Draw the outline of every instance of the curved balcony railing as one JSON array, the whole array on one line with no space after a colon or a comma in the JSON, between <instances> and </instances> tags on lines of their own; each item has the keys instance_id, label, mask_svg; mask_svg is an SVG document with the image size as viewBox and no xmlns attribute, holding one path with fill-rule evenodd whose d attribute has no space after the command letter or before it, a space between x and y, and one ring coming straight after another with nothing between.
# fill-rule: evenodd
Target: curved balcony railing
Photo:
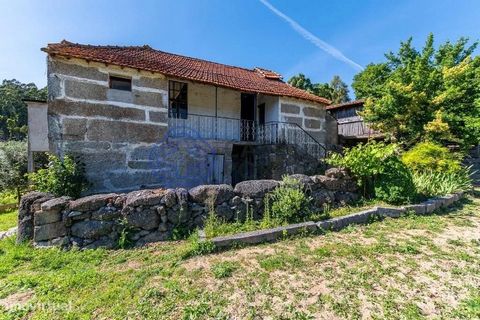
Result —
<instances>
[{"instance_id":1,"label":"curved balcony railing","mask_svg":"<svg viewBox=\"0 0 480 320\"><path fill-rule=\"evenodd\" d=\"M295 123L281 122L271 122L261 125L257 124L255 121L239 119L189 114L187 119L175 118L169 118L169 137L176 138L183 138L211 140L238 141L254 142L260 144L282 144L295 145L303 149L310 154L318 158L324 158L327 153L325 146L320 143L301 127Z\"/></svg>"}]
</instances>

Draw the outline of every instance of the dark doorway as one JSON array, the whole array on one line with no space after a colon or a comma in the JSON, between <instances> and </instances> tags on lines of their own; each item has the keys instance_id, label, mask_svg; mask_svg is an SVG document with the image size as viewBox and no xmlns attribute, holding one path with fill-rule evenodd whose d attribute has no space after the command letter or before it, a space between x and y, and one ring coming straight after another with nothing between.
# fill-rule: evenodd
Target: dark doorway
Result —
<instances>
[{"instance_id":1,"label":"dark doorway","mask_svg":"<svg viewBox=\"0 0 480 320\"><path fill-rule=\"evenodd\" d=\"M241 96L241 141L253 141L255 136L255 104L256 96L253 94L242 93Z\"/></svg>"},{"instance_id":2,"label":"dark doorway","mask_svg":"<svg viewBox=\"0 0 480 320\"><path fill-rule=\"evenodd\" d=\"M232 184L235 185L239 182L247 180L255 179L255 159L253 150L251 146L245 145L234 145L232 152Z\"/></svg>"},{"instance_id":3,"label":"dark doorway","mask_svg":"<svg viewBox=\"0 0 480 320\"><path fill-rule=\"evenodd\" d=\"M265 103L263 103L258 106L258 121L259 125L264 125L265 123Z\"/></svg>"}]
</instances>

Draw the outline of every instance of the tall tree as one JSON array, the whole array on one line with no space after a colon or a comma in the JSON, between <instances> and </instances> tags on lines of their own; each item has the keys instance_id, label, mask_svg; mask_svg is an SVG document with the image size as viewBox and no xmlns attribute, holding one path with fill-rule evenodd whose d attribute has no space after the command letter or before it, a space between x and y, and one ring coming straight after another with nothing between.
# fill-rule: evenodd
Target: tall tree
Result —
<instances>
[{"instance_id":1,"label":"tall tree","mask_svg":"<svg viewBox=\"0 0 480 320\"><path fill-rule=\"evenodd\" d=\"M46 87L40 90L33 83L25 84L13 79L14 80L4 80L0 86L0 140L20 140L26 138L27 128L27 107L23 99L35 99L46 100L47 96L47 91Z\"/></svg>"},{"instance_id":2,"label":"tall tree","mask_svg":"<svg viewBox=\"0 0 480 320\"><path fill-rule=\"evenodd\" d=\"M434 35L430 35L421 51L413 47L411 38L401 44L397 53L391 52L385 55L387 61L377 64L371 64L363 71L354 77L353 87L357 97L366 98L365 108L363 115L366 121L371 123L373 127L384 132L392 138L410 145L426 138L444 143L458 143L465 147L480 143L480 56L471 57L478 43L469 44L468 38L461 38L454 43L447 42L434 49Z\"/></svg>"},{"instance_id":3,"label":"tall tree","mask_svg":"<svg viewBox=\"0 0 480 320\"><path fill-rule=\"evenodd\" d=\"M311 92L313 91L313 86L310 79L305 76L304 74L300 73L299 74L291 77L288 81L289 84L297 88Z\"/></svg>"},{"instance_id":4,"label":"tall tree","mask_svg":"<svg viewBox=\"0 0 480 320\"><path fill-rule=\"evenodd\" d=\"M288 83L295 87L308 91L318 96L326 98L332 101L332 103L339 103L346 102L350 100L349 95L348 96L349 90L347 84L342 81L338 75L334 76L330 82L331 83L312 83L310 79L303 74L301 73L294 76L289 79Z\"/></svg>"},{"instance_id":5,"label":"tall tree","mask_svg":"<svg viewBox=\"0 0 480 320\"><path fill-rule=\"evenodd\" d=\"M335 75L332 79L329 85L331 89L331 96L330 101L331 99L332 103L337 104L346 102L350 101L349 94L349 90L347 84L341 80L341 78L337 75Z\"/></svg>"}]
</instances>

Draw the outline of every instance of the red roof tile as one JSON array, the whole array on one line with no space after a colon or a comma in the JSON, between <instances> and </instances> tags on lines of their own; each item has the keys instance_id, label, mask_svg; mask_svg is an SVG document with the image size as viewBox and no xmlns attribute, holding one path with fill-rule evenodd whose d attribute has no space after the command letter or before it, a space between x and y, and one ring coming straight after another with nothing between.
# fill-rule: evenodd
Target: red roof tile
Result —
<instances>
[{"instance_id":1,"label":"red roof tile","mask_svg":"<svg viewBox=\"0 0 480 320\"><path fill-rule=\"evenodd\" d=\"M356 100L343 103L334 105L330 105L326 107L327 110L331 110L336 109L345 108L357 106L363 106L364 102L363 98L359 100Z\"/></svg>"},{"instance_id":2,"label":"red roof tile","mask_svg":"<svg viewBox=\"0 0 480 320\"><path fill-rule=\"evenodd\" d=\"M42 50L50 54L84 59L99 62L127 67L159 73L174 77L211 84L242 91L297 98L324 104L330 104L329 100L312 94L283 82L280 75L269 70L258 68L251 70L184 56L159 51L147 46L130 46L126 47L112 46L98 46L75 44L64 40L60 43L49 44Z\"/></svg>"}]
</instances>

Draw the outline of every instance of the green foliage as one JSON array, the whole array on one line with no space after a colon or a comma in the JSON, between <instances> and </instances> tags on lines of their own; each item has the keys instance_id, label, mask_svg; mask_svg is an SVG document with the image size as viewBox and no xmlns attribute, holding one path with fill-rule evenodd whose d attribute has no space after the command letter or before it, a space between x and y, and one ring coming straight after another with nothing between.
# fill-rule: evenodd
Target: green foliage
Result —
<instances>
[{"instance_id":1,"label":"green foliage","mask_svg":"<svg viewBox=\"0 0 480 320\"><path fill-rule=\"evenodd\" d=\"M338 75L335 75L329 83L312 83L310 79L305 76L305 75L301 73L294 76L289 79L288 83L295 87L296 87L314 94L318 96L323 97L332 101L332 103L336 104L345 102L350 101L348 85L344 82L341 79Z\"/></svg>"},{"instance_id":2,"label":"green foliage","mask_svg":"<svg viewBox=\"0 0 480 320\"><path fill-rule=\"evenodd\" d=\"M273 219L280 222L299 222L309 215L309 204L312 200L304 193L302 184L298 180L285 176L282 180L280 186L273 190L265 199L265 207L270 208Z\"/></svg>"},{"instance_id":3,"label":"green foliage","mask_svg":"<svg viewBox=\"0 0 480 320\"><path fill-rule=\"evenodd\" d=\"M408 202L413 199L415 193L411 174L406 166L402 163L398 157L399 150L397 144L388 144L373 141L368 143L359 145L345 150L344 155L334 154L326 161L332 165L342 167L347 169L354 175L363 191L365 197L375 197L383 201L390 203L399 203Z\"/></svg>"},{"instance_id":4,"label":"green foliage","mask_svg":"<svg viewBox=\"0 0 480 320\"><path fill-rule=\"evenodd\" d=\"M411 145L428 137L438 142L455 142L467 148L480 142L480 56L471 57L478 43L467 46L468 39L462 37L455 43L446 42L435 49L433 35L430 34L421 52L412 47L412 39L402 42L397 53L390 53L386 55L387 62L370 65L355 77L352 85L358 98L366 98L365 108L362 114L367 122L371 123L374 129L380 130L396 141Z\"/></svg>"},{"instance_id":5,"label":"green foliage","mask_svg":"<svg viewBox=\"0 0 480 320\"><path fill-rule=\"evenodd\" d=\"M230 261L225 261L214 264L211 268L211 271L215 278L220 279L229 277L239 268L238 263L237 263Z\"/></svg>"},{"instance_id":6,"label":"green foliage","mask_svg":"<svg viewBox=\"0 0 480 320\"><path fill-rule=\"evenodd\" d=\"M380 200L392 204L399 204L408 203L415 199L416 195L415 185L414 184L412 175L410 171L401 161L398 157L392 157L385 161L382 171L378 176L374 186L375 192L375 197Z\"/></svg>"},{"instance_id":7,"label":"green foliage","mask_svg":"<svg viewBox=\"0 0 480 320\"><path fill-rule=\"evenodd\" d=\"M0 205L11 204L13 204L17 202L18 201L17 196L15 193L6 191L7 192L4 192L0 193Z\"/></svg>"},{"instance_id":8,"label":"green foliage","mask_svg":"<svg viewBox=\"0 0 480 320\"><path fill-rule=\"evenodd\" d=\"M27 181L26 177L27 169L27 143L23 141L9 141L5 142L0 142L0 188L4 190L16 190L18 196L27 186Z\"/></svg>"},{"instance_id":9,"label":"green foliage","mask_svg":"<svg viewBox=\"0 0 480 320\"><path fill-rule=\"evenodd\" d=\"M21 140L26 137L27 129L27 107L23 99L27 99L46 100L47 96L47 91L46 87L40 90L33 83L27 84L20 83L16 80L3 80L2 84L0 84L0 140L8 140L12 139L17 140Z\"/></svg>"},{"instance_id":10,"label":"green foliage","mask_svg":"<svg viewBox=\"0 0 480 320\"><path fill-rule=\"evenodd\" d=\"M470 168L460 168L459 170L451 171L439 171L429 170L417 171L413 173L413 180L418 193L427 197L438 196L455 193L456 192L470 190L472 187Z\"/></svg>"},{"instance_id":11,"label":"green foliage","mask_svg":"<svg viewBox=\"0 0 480 320\"><path fill-rule=\"evenodd\" d=\"M126 218L125 218L120 221L120 226L121 228L119 237L118 242L118 246L120 249L124 249L128 248L132 245L132 241L130 238L132 231L132 229L129 224Z\"/></svg>"},{"instance_id":12,"label":"green foliage","mask_svg":"<svg viewBox=\"0 0 480 320\"><path fill-rule=\"evenodd\" d=\"M54 194L56 196L69 196L75 198L80 197L82 192L88 188L88 183L85 174L84 165L74 160L73 157L67 155L62 159L54 155L50 155L47 168L40 169L36 172L32 173L28 175L35 190Z\"/></svg>"},{"instance_id":13,"label":"green foliage","mask_svg":"<svg viewBox=\"0 0 480 320\"><path fill-rule=\"evenodd\" d=\"M432 142L420 142L411 149L403 154L402 160L412 171L417 172L429 171L434 172L457 172L461 170L460 156L452 152L447 148Z\"/></svg>"}]
</instances>

